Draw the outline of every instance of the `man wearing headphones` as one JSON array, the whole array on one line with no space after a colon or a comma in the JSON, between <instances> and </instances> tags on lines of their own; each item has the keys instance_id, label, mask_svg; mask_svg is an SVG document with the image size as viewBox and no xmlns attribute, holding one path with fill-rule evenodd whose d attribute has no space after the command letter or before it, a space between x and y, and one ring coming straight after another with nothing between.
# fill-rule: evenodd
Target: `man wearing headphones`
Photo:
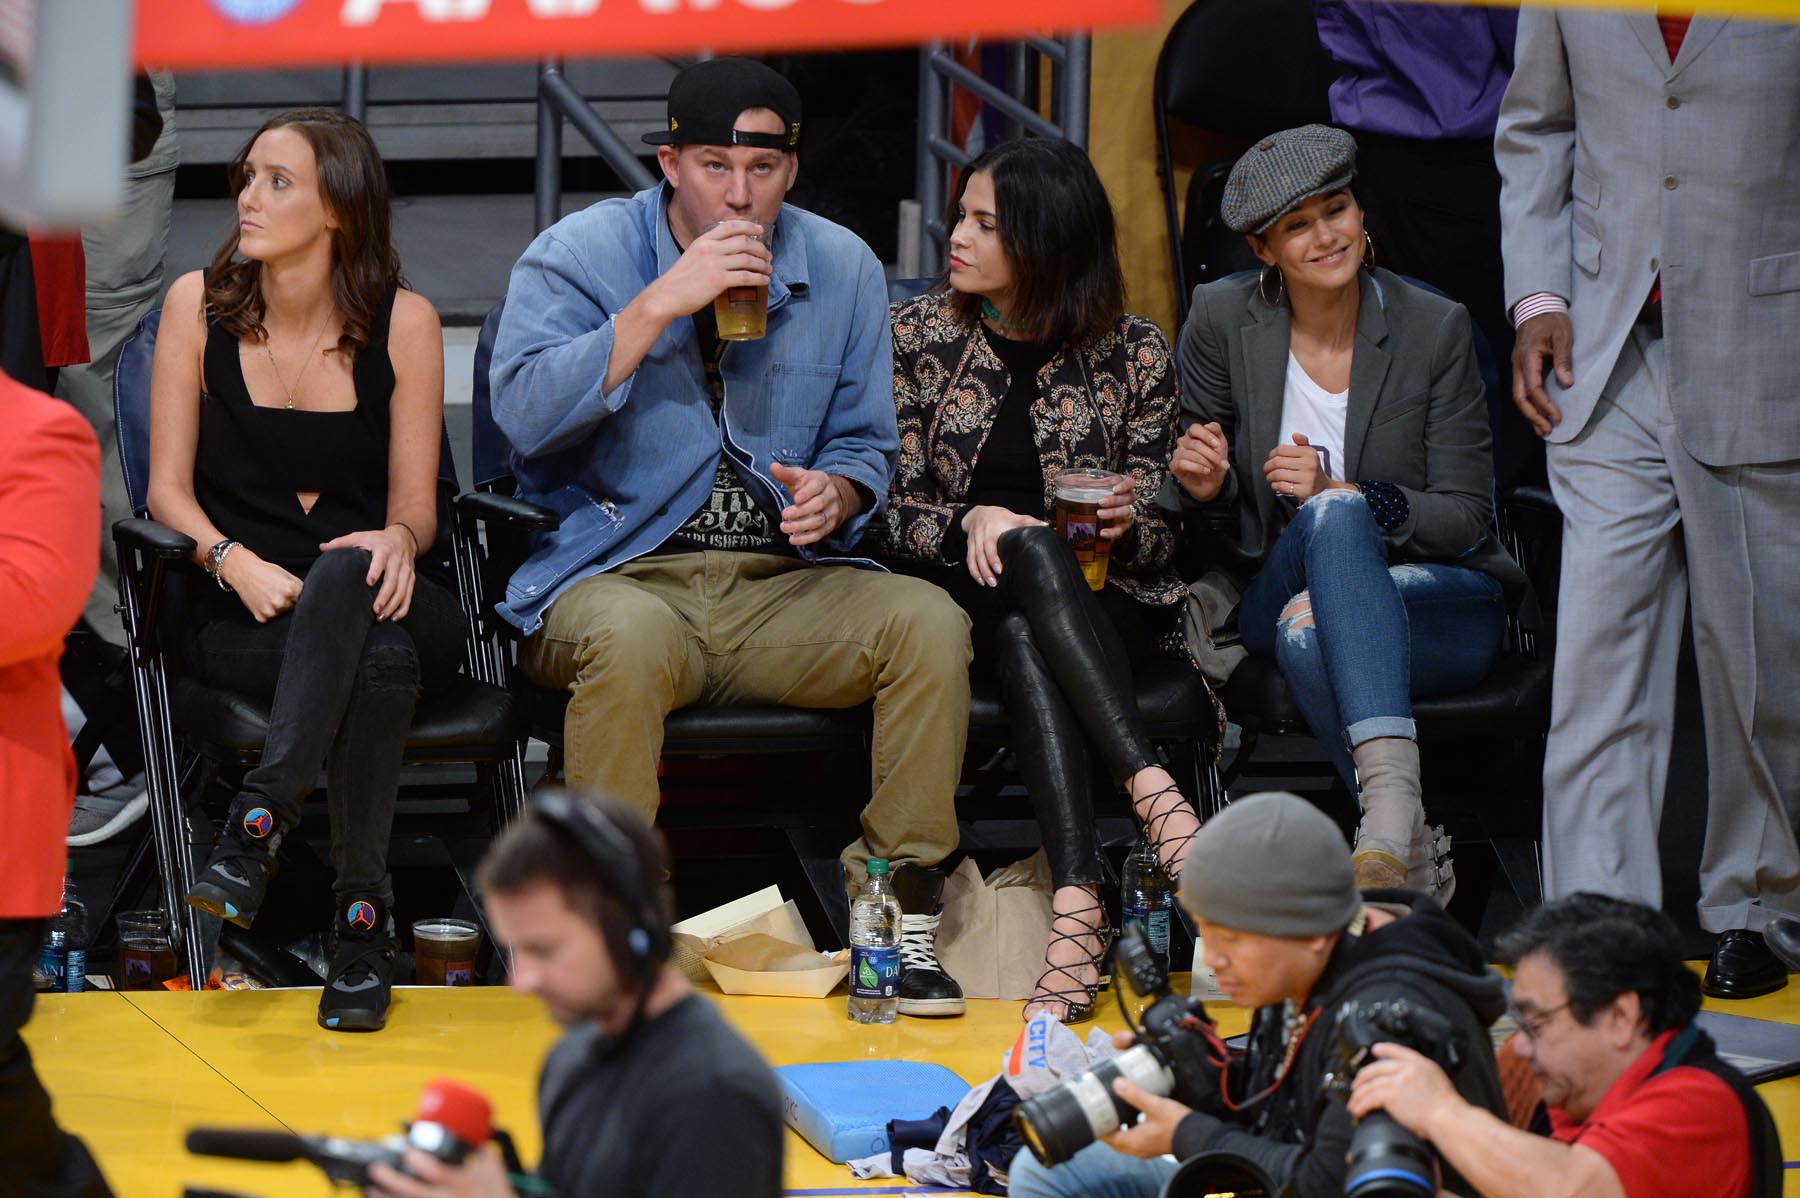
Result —
<instances>
[{"instance_id":1,"label":"man wearing headphones","mask_svg":"<svg viewBox=\"0 0 1800 1198\"><path fill-rule=\"evenodd\" d=\"M670 904L662 845L640 817L620 803L548 792L496 840L476 875L495 937L511 952L510 985L542 998L552 1017L566 1029L545 1063L538 1091L544 1150L536 1178L562 1198L622 1195L668 1198L710 1194L773 1198L781 1193L783 1124L776 1080L760 1056L668 961ZM414 1150L405 1158L409 1177L376 1165L369 1193L380 1198L509 1198L516 1193L493 1146L454 1167Z\"/></svg>"}]
</instances>

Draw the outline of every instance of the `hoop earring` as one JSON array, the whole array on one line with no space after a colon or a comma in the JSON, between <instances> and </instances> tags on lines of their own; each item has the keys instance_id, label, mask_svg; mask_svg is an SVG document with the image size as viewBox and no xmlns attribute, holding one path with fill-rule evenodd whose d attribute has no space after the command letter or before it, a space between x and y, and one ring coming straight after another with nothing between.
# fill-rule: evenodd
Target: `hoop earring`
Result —
<instances>
[{"instance_id":1,"label":"hoop earring","mask_svg":"<svg viewBox=\"0 0 1800 1198\"><path fill-rule=\"evenodd\" d=\"M1365 228L1365 242L1366 250L1362 265L1368 270L1373 271L1377 264L1376 254L1371 235Z\"/></svg>"},{"instance_id":2,"label":"hoop earring","mask_svg":"<svg viewBox=\"0 0 1800 1198\"><path fill-rule=\"evenodd\" d=\"M1266 265L1259 274L1258 292L1264 303L1271 307L1279 306L1285 294L1285 279L1284 275L1278 266ZM1266 290L1266 281L1270 270L1274 270L1277 280L1277 291L1274 299L1270 299Z\"/></svg>"}]
</instances>

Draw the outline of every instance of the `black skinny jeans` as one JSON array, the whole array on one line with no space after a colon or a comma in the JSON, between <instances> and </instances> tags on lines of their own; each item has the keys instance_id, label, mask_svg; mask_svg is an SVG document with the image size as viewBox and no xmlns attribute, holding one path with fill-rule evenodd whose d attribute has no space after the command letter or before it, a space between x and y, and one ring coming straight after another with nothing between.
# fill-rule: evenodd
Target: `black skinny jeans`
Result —
<instances>
[{"instance_id":1,"label":"black skinny jeans","mask_svg":"<svg viewBox=\"0 0 1800 1198\"><path fill-rule=\"evenodd\" d=\"M36 999L31 972L48 929L48 919L4 919L0 921L0 1195L21 1198L108 1198L112 1193L82 1141L64 1132L54 1120L50 1098L40 1083L20 1032L29 1019Z\"/></svg>"},{"instance_id":2,"label":"black skinny jeans","mask_svg":"<svg viewBox=\"0 0 1800 1198\"><path fill-rule=\"evenodd\" d=\"M1158 614L1110 587L1096 593L1089 588L1071 551L1054 529L1034 526L1008 531L997 542L1003 568L995 588L980 587L960 565L937 579L972 616L976 673L992 672L998 679L1013 731L1016 757L1039 823L1054 883L1058 886L1099 884L1105 876L1092 804L1090 751L1097 754L1109 778L1121 783L1156 759L1136 705L1132 668L1157 653Z\"/></svg>"},{"instance_id":3,"label":"black skinny jeans","mask_svg":"<svg viewBox=\"0 0 1800 1198\"><path fill-rule=\"evenodd\" d=\"M246 775L239 794L270 809L285 830L299 823L302 800L313 790L321 761L326 765L336 891L393 899L387 854L402 757L419 695L448 687L462 662L466 624L460 606L449 590L422 574L417 576L409 613L400 621L376 622L372 605L376 590L365 582L371 555L357 548L325 552L305 575L302 592L293 609L261 625L233 595L209 596L191 647L191 661L203 682L269 704L269 731L260 763Z\"/></svg>"}]
</instances>

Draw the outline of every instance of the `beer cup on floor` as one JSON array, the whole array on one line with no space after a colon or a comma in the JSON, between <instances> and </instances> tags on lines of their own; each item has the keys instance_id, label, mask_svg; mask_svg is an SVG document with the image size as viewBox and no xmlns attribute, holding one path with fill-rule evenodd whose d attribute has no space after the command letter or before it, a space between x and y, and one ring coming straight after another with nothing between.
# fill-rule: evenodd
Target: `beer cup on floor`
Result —
<instances>
[{"instance_id":1,"label":"beer cup on floor","mask_svg":"<svg viewBox=\"0 0 1800 1198\"><path fill-rule=\"evenodd\" d=\"M123 990L149 990L162 988L163 983L184 972L178 961L164 913L158 909L118 913L117 918L120 965L119 988Z\"/></svg>"},{"instance_id":2,"label":"beer cup on floor","mask_svg":"<svg viewBox=\"0 0 1800 1198\"><path fill-rule=\"evenodd\" d=\"M1113 492L1113 488L1125 477L1117 473L1093 468L1073 468L1058 472L1054 482L1054 525L1074 553L1090 589L1098 592L1106 582L1111 541L1099 535L1103 526L1098 508Z\"/></svg>"},{"instance_id":3,"label":"beer cup on floor","mask_svg":"<svg viewBox=\"0 0 1800 1198\"><path fill-rule=\"evenodd\" d=\"M473 922L452 918L433 918L416 921L413 925L416 983L423 985L448 986L474 985L474 965L480 938L479 928Z\"/></svg>"},{"instance_id":4,"label":"beer cup on floor","mask_svg":"<svg viewBox=\"0 0 1800 1198\"><path fill-rule=\"evenodd\" d=\"M767 334L767 284L753 287L728 287L714 299L714 312L719 338L725 341L741 341L761 339ZM766 246L768 245L767 229L760 233L746 235ZM726 222L715 222L706 226L704 233Z\"/></svg>"}]
</instances>

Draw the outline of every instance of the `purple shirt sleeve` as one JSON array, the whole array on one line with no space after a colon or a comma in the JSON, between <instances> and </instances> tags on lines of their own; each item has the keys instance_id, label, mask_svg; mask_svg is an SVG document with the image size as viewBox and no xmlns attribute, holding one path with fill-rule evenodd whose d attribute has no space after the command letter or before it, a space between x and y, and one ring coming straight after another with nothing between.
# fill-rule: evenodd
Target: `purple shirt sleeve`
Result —
<instances>
[{"instance_id":1,"label":"purple shirt sleeve","mask_svg":"<svg viewBox=\"0 0 1800 1198\"><path fill-rule=\"evenodd\" d=\"M1428 140L1493 137L1499 106L1511 72L1517 10L1432 3L1395 3L1384 0L1313 0L1320 42L1343 71L1329 91L1333 122L1352 131Z\"/></svg>"}]
</instances>

